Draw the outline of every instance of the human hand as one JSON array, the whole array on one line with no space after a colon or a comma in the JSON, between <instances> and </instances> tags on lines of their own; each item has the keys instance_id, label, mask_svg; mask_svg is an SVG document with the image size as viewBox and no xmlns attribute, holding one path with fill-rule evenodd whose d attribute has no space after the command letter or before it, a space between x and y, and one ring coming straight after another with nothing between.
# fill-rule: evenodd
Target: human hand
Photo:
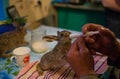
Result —
<instances>
[{"instance_id":1,"label":"human hand","mask_svg":"<svg viewBox=\"0 0 120 79\"><path fill-rule=\"evenodd\" d=\"M66 57L68 62L71 66L78 76L79 77L89 74L96 74L94 70L94 62L93 57L90 52L88 48L86 46L85 42L84 37L81 36L79 37L75 40L71 46L71 47L67 55L67 57Z\"/></svg>"},{"instance_id":2,"label":"human hand","mask_svg":"<svg viewBox=\"0 0 120 79\"><path fill-rule=\"evenodd\" d=\"M120 53L120 43L118 42L116 37L114 33L110 30L102 26L97 24L90 23L85 25L84 25L82 29L82 30L84 34L88 32L89 31L99 31L99 34L91 36L89 36L85 37L85 39L89 48L90 48L93 53L97 52L96 51L108 56L112 59L115 59L117 55L118 57L119 55L117 52L119 51Z\"/></svg>"}]
</instances>

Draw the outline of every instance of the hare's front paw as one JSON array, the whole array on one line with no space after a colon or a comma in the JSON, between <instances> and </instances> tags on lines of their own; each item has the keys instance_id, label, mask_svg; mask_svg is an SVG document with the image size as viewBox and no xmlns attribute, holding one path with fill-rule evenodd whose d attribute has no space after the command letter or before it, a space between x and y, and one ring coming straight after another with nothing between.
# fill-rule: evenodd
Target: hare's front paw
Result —
<instances>
[{"instance_id":1,"label":"hare's front paw","mask_svg":"<svg viewBox=\"0 0 120 79\"><path fill-rule=\"evenodd\" d=\"M44 73L44 71L40 68L39 63L38 63L36 67L39 74L40 75L42 76Z\"/></svg>"}]
</instances>

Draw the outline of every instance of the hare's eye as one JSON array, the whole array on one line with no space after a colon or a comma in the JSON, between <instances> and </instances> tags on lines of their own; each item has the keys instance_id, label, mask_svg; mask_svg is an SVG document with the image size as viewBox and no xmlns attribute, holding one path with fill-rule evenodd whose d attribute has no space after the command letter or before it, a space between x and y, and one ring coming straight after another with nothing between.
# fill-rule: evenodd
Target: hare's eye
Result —
<instances>
[{"instance_id":1,"label":"hare's eye","mask_svg":"<svg viewBox=\"0 0 120 79\"><path fill-rule=\"evenodd\" d=\"M61 32L61 36L64 36L63 32L62 34Z\"/></svg>"}]
</instances>

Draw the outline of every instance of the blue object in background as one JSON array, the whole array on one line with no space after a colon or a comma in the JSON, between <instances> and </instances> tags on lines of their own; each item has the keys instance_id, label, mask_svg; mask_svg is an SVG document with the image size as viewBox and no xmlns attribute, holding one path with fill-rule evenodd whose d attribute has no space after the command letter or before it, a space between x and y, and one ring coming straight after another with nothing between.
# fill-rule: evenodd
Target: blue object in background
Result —
<instances>
[{"instance_id":1,"label":"blue object in background","mask_svg":"<svg viewBox=\"0 0 120 79\"><path fill-rule=\"evenodd\" d=\"M3 4L2 0L0 0L0 7L1 5L0 10L0 20L4 20L5 18L4 13Z\"/></svg>"},{"instance_id":2,"label":"blue object in background","mask_svg":"<svg viewBox=\"0 0 120 79\"><path fill-rule=\"evenodd\" d=\"M62 2L62 0L53 0L56 2Z\"/></svg>"},{"instance_id":3,"label":"blue object in background","mask_svg":"<svg viewBox=\"0 0 120 79\"><path fill-rule=\"evenodd\" d=\"M3 24L5 25L0 25L0 34L3 34L1 33L12 31L16 29L12 24Z\"/></svg>"},{"instance_id":4,"label":"blue object in background","mask_svg":"<svg viewBox=\"0 0 120 79\"><path fill-rule=\"evenodd\" d=\"M8 16L7 13L6 8L9 7L9 0L0 0L0 21L5 20L9 17Z\"/></svg>"},{"instance_id":5,"label":"blue object in background","mask_svg":"<svg viewBox=\"0 0 120 79\"><path fill-rule=\"evenodd\" d=\"M8 74L6 70L2 70L3 67L5 62L6 62L6 58L0 58L0 65L1 63L0 68L0 79L15 79L13 78L14 76L10 74Z\"/></svg>"},{"instance_id":6,"label":"blue object in background","mask_svg":"<svg viewBox=\"0 0 120 79\"><path fill-rule=\"evenodd\" d=\"M13 76L9 74L4 70L5 71L0 71L0 79L14 79L14 76Z\"/></svg>"},{"instance_id":7,"label":"blue object in background","mask_svg":"<svg viewBox=\"0 0 120 79\"><path fill-rule=\"evenodd\" d=\"M53 0L56 2L65 3L69 3L71 1L69 0Z\"/></svg>"},{"instance_id":8,"label":"blue object in background","mask_svg":"<svg viewBox=\"0 0 120 79\"><path fill-rule=\"evenodd\" d=\"M15 79L15 76L19 73L20 67L17 66L10 62L10 59L9 62L7 58L0 58L0 65L1 63L0 68L0 79ZM9 51L9 53L10 53L10 52ZM6 64L7 64L7 65L6 66Z\"/></svg>"}]
</instances>

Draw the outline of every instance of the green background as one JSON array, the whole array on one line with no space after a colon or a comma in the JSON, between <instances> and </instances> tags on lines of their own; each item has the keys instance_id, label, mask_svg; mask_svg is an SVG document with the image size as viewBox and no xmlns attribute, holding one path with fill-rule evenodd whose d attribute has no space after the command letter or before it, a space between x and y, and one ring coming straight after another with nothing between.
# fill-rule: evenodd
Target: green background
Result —
<instances>
[{"instance_id":1,"label":"green background","mask_svg":"<svg viewBox=\"0 0 120 79\"><path fill-rule=\"evenodd\" d=\"M103 25L105 25L105 20L104 11L98 11L88 10L74 9L61 7L57 7L58 15L58 27L72 30L81 31L82 26L87 23L95 23Z\"/></svg>"}]
</instances>

